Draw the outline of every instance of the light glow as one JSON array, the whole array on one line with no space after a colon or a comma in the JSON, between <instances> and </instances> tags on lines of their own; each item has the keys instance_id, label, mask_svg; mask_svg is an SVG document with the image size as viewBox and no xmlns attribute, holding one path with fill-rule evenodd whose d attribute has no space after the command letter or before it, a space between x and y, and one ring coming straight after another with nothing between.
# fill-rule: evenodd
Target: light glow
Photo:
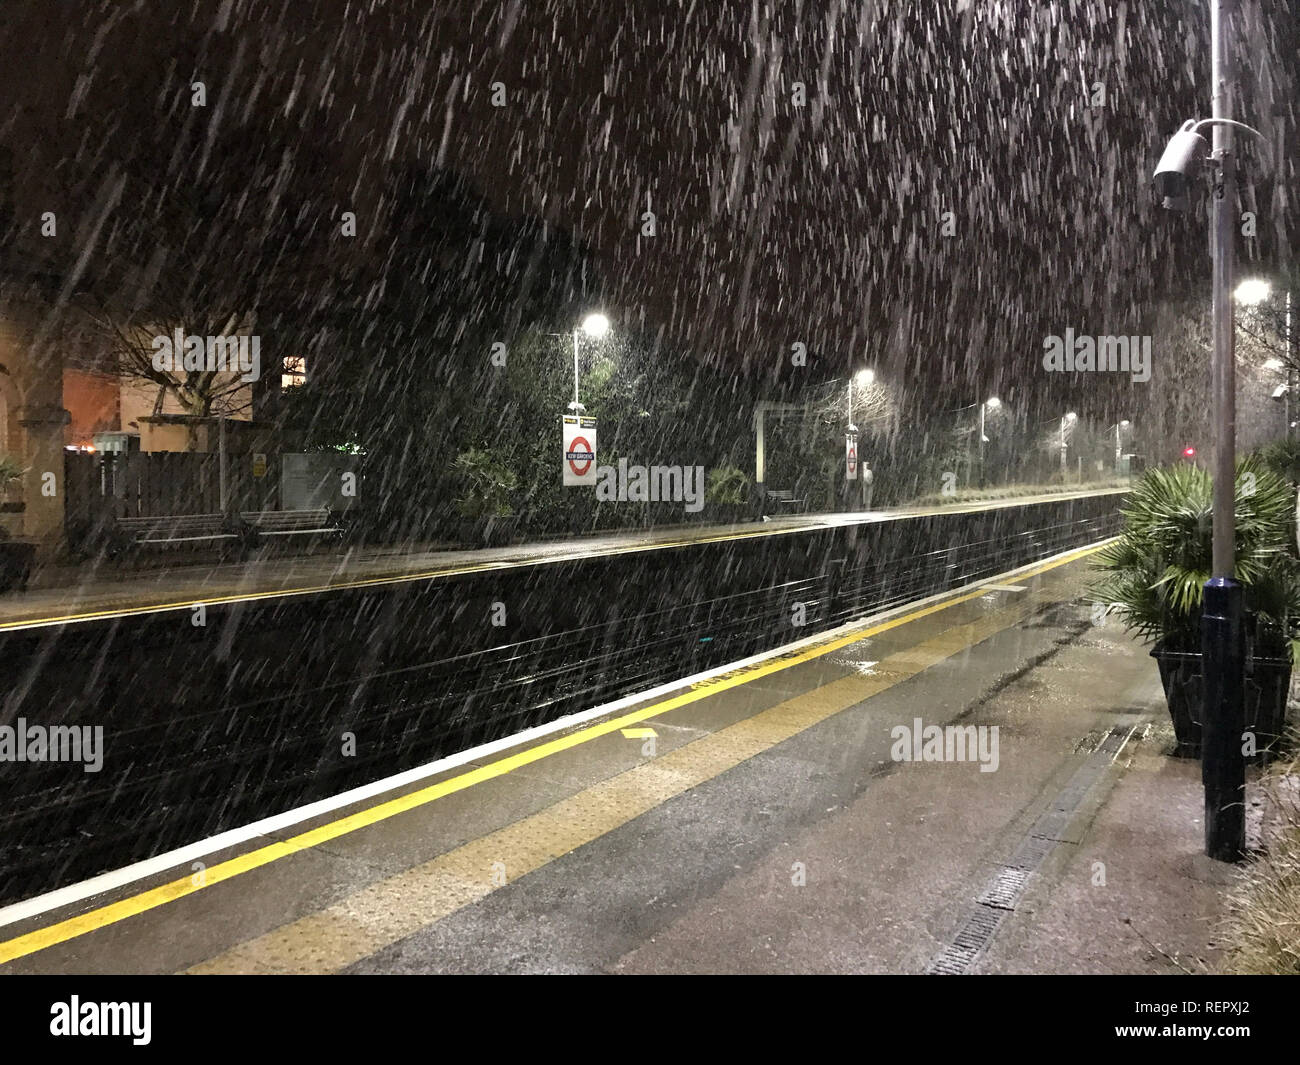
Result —
<instances>
[{"instance_id":1,"label":"light glow","mask_svg":"<svg viewBox=\"0 0 1300 1065\"><path fill-rule=\"evenodd\" d=\"M1242 281L1237 287L1234 294L1236 301L1244 305L1256 305L1267 299L1271 293L1271 285L1267 280L1253 278Z\"/></svg>"},{"instance_id":2,"label":"light glow","mask_svg":"<svg viewBox=\"0 0 1300 1065\"><path fill-rule=\"evenodd\" d=\"M588 336L594 338L603 337L610 329L610 321L604 314L594 313L584 319L581 326L582 331Z\"/></svg>"}]
</instances>

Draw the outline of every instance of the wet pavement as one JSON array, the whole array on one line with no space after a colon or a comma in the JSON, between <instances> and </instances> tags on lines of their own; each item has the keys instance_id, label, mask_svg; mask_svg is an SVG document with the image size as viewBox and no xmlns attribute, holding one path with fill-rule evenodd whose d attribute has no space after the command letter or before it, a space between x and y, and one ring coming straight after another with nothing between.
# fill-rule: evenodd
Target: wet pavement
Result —
<instances>
[{"instance_id":1,"label":"wet pavement","mask_svg":"<svg viewBox=\"0 0 1300 1065\"><path fill-rule=\"evenodd\" d=\"M961 971L1164 972L1212 964L1223 871L1202 866L1196 765L1173 760L1156 670L1144 650L1112 622L1096 628L1080 595L1089 577L1084 554L1078 552L805 641L779 653L536 736L520 738L389 790L294 823L290 819L181 857L75 901L66 896L2 910L4 972L922 972L953 954L974 914L992 912L991 935L961 956ZM962 727L937 749L924 746L931 725ZM989 884L1011 886L990 905Z\"/></svg>"}]
</instances>

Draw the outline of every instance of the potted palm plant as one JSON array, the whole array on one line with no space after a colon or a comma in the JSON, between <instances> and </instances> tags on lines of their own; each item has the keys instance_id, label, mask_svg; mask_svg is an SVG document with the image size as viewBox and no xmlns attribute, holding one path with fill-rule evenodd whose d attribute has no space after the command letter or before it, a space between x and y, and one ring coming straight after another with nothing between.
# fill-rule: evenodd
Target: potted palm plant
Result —
<instances>
[{"instance_id":1,"label":"potted palm plant","mask_svg":"<svg viewBox=\"0 0 1300 1065\"><path fill-rule=\"evenodd\" d=\"M513 507L513 497L517 487L517 475L487 449L472 448L458 455L453 467L461 486L461 493L454 501L461 520L459 534L461 541L484 546L494 546L509 543L514 536L518 520Z\"/></svg>"},{"instance_id":2,"label":"potted palm plant","mask_svg":"<svg viewBox=\"0 0 1300 1065\"><path fill-rule=\"evenodd\" d=\"M1204 469L1189 464L1150 469L1136 482L1123 507L1124 527L1120 536L1097 553L1096 564L1106 572L1092 590L1093 597L1154 646L1150 654L1157 660L1180 755L1199 755L1202 717L1202 678L1200 632L1203 586L1212 574L1212 480ZM1246 627L1246 723L1260 752L1275 746L1283 732L1293 656L1292 643L1300 616L1300 566L1295 555L1292 488L1255 457L1247 457L1238 464L1235 491L1235 577L1243 586Z\"/></svg>"}]
</instances>

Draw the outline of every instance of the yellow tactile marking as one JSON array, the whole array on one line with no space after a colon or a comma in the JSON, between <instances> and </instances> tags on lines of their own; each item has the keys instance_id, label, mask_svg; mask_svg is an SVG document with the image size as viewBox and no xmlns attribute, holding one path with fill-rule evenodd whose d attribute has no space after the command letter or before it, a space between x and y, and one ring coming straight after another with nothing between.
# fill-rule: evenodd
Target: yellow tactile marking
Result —
<instances>
[{"instance_id":1,"label":"yellow tactile marking","mask_svg":"<svg viewBox=\"0 0 1300 1065\"><path fill-rule=\"evenodd\" d=\"M602 736L727 690L831 653L872 636L988 594L983 588L977 588L866 628L697 683L687 691L651 705L559 737L418 790L340 818L283 841L269 844L208 868L200 883L189 875L0 943L0 964L43 950L224 882L252 870L426 804ZM1031 577L1077 560L1101 548L1099 543L1017 572L1020 579ZM899 664L900 671L913 673L924 667ZM1027 595L1026 605L1035 598Z\"/></svg>"},{"instance_id":2,"label":"yellow tactile marking","mask_svg":"<svg viewBox=\"0 0 1300 1065\"><path fill-rule=\"evenodd\" d=\"M793 698L594 785L543 810L406 871L366 886L335 904L237 946L188 970L192 974L280 973L319 974L337 972L487 896L499 886L492 881L494 863L503 863L506 877L513 879L534 871L817 724L916 674L912 662L920 651L929 662L938 662L1021 620L1042 600L1035 595L1028 604L1007 608L978 623L958 627L965 638L957 641L947 631L902 655L908 662L896 671L893 655L881 660L872 676L850 675Z\"/></svg>"}]
</instances>

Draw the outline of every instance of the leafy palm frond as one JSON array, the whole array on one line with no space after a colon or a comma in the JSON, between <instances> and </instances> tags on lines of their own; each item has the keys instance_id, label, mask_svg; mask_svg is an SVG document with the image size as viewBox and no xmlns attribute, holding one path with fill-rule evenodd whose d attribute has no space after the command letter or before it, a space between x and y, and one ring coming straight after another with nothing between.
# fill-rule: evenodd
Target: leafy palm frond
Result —
<instances>
[{"instance_id":1,"label":"leafy palm frond","mask_svg":"<svg viewBox=\"0 0 1300 1065\"><path fill-rule=\"evenodd\" d=\"M1148 470L1134 486L1123 508L1124 529L1120 537L1098 552L1094 565L1105 573L1094 585L1091 595L1108 606L1145 640L1163 640L1169 646L1194 647L1197 643L1204 585L1212 573L1213 484L1208 473L1196 466L1181 465ZM1239 461L1235 486L1235 533L1234 576L1244 587L1247 610L1255 617L1262 639L1280 645L1294 633L1300 614L1300 567L1293 548L1295 494L1290 484L1254 455Z\"/></svg>"}]
</instances>

